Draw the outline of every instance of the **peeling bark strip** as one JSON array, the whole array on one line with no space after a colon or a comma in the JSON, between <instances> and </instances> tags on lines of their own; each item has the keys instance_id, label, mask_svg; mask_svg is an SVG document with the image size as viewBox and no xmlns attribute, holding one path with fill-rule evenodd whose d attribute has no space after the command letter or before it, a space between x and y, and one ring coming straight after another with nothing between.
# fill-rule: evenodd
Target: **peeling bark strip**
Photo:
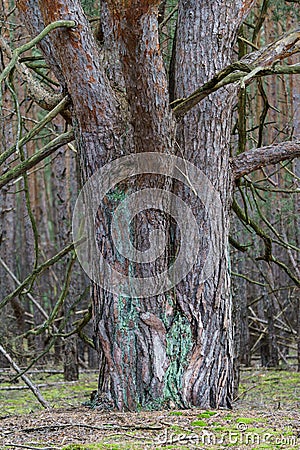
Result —
<instances>
[{"instance_id":1,"label":"peeling bark strip","mask_svg":"<svg viewBox=\"0 0 300 450\"><path fill-rule=\"evenodd\" d=\"M298 157L300 157L300 141L291 141L259 148L255 148L245 152L233 159L232 164L233 175L235 180L236 180L260 168L270 164L275 164L281 161Z\"/></svg>"}]
</instances>

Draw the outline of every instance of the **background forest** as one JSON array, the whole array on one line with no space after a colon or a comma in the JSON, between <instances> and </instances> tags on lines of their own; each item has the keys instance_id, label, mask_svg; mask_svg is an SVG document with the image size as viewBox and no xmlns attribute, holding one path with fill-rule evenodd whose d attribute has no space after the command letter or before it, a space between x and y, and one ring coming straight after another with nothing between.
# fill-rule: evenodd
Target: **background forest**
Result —
<instances>
[{"instance_id":1,"label":"background forest","mask_svg":"<svg viewBox=\"0 0 300 450\"><path fill-rule=\"evenodd\" d=\"M46 104L37 104L24 77L37 79L46 91L59 85L37 47L33 47L23 54L10 75L1 86L0 151L1 174L0 180L0 341L2 352L0 356L1 375L7 381L11 375L6 369L11 365L5 356L6 351L20 367L28 370L43 368L63 370L65 381L78 380L79 370L98 369L100 364L94 343L89 281L78 263L73 249L71 227L73 210L80 186L76 156L77 150L66 121L58 114L63 110L66 100L61 102L54 110ZM242 178L235 188L230 232L232 291L234 306L235 361L236 387L238 383L240 367L264 366L300 371L300 159L294 159L266 167ZM244 90L240 90L236 103L232 131L231 155L235 156L254 147L260 147L300 138L300 91L299 74L283 74L259 78ZM280 0L259 0L240 29L238 41L235 51L238 58L273 41L287 31L299 26L299 3ZM4 70L12 56L12 51L30 40L13 1L1 0L0 70ZM172 71L172 52L177 16L177 1L165 0L160 4L160 41L167 70ZM82 4L97 38L102 39L98 16L101 2L84 0ZM34 155L40 155L26 171L12 172L14 167L29 160ZM284 62L296 65L300 58L297 53ZM266 262L263 257L269 252L272 256L272 263Z\"/></svg>"}]
</instances>

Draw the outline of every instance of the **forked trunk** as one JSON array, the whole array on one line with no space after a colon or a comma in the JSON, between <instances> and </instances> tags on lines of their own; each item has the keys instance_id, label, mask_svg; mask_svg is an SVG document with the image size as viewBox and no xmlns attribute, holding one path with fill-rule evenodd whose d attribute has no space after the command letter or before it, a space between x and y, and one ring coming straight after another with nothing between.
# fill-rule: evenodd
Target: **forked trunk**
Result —
<instances>
[{"instance_id":1,"label":"forked trunk","mask_svg":"<svg viewBox=\"0 0 300 450\"><path fill-rule=\"evenodd\" d=\"M93 287L93 310L96 338L101 356L100 388L103 399L113 403L117 408L133 410L143 407L158 409L167 406L230 407L233 387L231 302L230 294L228 245L229 211L232 184L229 167L229 150L233 89L226 88L211 96L188 114L176 127L168 102L169 96L167 78L159 48L157 16L159 1L102 1L103 47L99 50L77 0L53 1L40 0L39 5L45 24L58 19L75 19L77 26L72 30L57 30L50 35L52 51L43 50L59 69L59 74L72 99L73 119L83 176L85 180L106 164L123 156L148 152L157 153L157 165L148 154L141 158L133 169L116 161L103 175L110 175L111 189L97 211L95 236L107 263L129 281L127 289L111 286L111 294L96 283ZM176 97L186 96L231 61L237 28L254 1L216 1L180 0L174 73ZM119 226L119 244L124 245L132 239L135 261L124 258L120 247L116 250L110 234L120 199L126 203L125 213L129 222L136 215L127 233ZM162 238L157 229L164 232L166 246L155 261L140 254L162 249ZM27 18L35 7L32 0L19 0L19 6ZM181 269L185 270L191 260L195 264L181 282L176 278ZM165 280L153 275L165 271L172 268ZM182 249L186 250L180 267L176 266L176 259L182 256ZM171 158L172 153L184 159L187 165ZM180 200L162 194L172 190ZM153 175L147 165L150 161L157 171ZM131 215L131 211L139 201L139 210ZM147 284L152 276L154 282L147 291ZM146 188L152 189L154 194L146 195ZM135 283L137 276L141 279L141 286ZM181 220L181 229L174 223ZM118 177L121 184L113 185ZM188 245L181 241L188 238ZM194 214L194 223L189 212ZM126 181L122 171L128 175Z\"/></svg>"}]
</instances>

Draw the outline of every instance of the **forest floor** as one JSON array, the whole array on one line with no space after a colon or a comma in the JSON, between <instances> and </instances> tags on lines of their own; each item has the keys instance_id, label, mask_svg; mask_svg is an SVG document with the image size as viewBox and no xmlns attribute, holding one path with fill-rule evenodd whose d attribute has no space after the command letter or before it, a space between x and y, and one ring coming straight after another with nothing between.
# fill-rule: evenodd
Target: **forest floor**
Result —
<instances>
[{"instance_id":1,"label":"forest floor","mask_svg":"<svg viewBox=\"0 0 300 450\"><path fill-rule=\"evenodd\" d=\"M82 405L83 401L88 403L91 392L97 387L97 373L81 373L79 383L62 383L62 374L35 373L31 375L34 382L39 385L43 396L53 405L53 409L47 411L40 406L29 390L20 389L21 384L7 384L0 373L0 448L6 450L23 448L40 450L61 449L67 450L130 449L207 449L215 450L226 449L300 449L300 373L279 370L275 371L256 369L242 373L239 399L235 402L233 410L204 411L197 409L181 410L147 411L136 413L105 412Z\"/></svg>"}]
</instances>

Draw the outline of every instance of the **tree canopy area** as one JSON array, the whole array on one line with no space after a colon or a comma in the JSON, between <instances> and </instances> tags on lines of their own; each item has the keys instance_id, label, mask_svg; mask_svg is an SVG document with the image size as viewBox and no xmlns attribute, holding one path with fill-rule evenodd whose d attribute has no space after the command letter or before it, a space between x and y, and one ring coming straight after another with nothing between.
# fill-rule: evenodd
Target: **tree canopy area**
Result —
<instances>
[{"instance_id":1,"label":"tree canopy area","mask_svg":"<svg viewBox=\"0 0 300 450\"><path fill-rule=\"evenodd\" d=\"M300 37L298 2L279 0L178 0L81 0L1 0L0 187L0 316L0 366L13 366L16 380L21 377L45 407L50 406L26 374L32 367L62 364L65 380L78 380L79 367L99 370L98 389L93 398L102 408L130 411L176 408L231 408L238 389L240 368L254 364L300 370L300 195L300 100L299 65Z\"/></svg>"}]
</instances>

